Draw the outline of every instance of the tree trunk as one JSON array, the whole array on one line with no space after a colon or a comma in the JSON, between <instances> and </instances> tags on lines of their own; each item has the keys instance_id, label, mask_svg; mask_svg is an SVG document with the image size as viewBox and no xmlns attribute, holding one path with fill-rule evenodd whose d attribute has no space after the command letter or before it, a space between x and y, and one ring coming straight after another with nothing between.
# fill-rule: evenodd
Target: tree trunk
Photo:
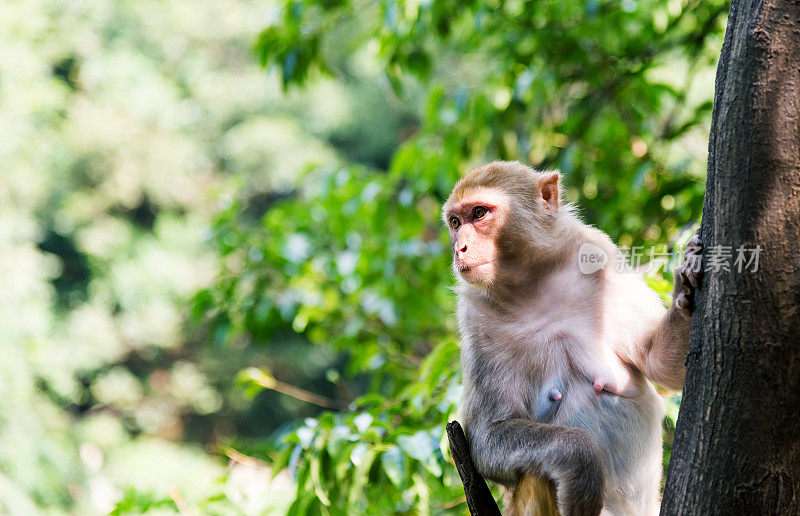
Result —
<instances>
[{"instance_id":1,"label":"tree trunk","mask_svg":"<svg viewBox=\"0 0 800 516\"><path fill-rule=\"evenodd\" d=\"M662 507L662 514L723 515L800 514L800 0L733 0L718 69L709 150L708 175L702 229L705 275L693 321L684 393ZM757 272L752 265L739 272L734 264L739 246L750 249L761 246ZM729 270L715 270L722 256L730 249Z\"/></svg>"}]
</instances>

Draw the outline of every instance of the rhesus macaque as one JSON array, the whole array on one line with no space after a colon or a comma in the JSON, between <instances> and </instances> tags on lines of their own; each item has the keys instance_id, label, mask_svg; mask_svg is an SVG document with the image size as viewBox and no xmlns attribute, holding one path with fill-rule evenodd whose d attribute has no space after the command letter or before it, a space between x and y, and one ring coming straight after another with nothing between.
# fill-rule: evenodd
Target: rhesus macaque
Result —
<instances>
[{"instance_id":1,"label":"rhesus macaque","mask_svg":"<svg viewBox=\"0 0 800 516\"><path fill-rule=\"evenodd\" d=\"M677 271L673 303L667 310L639 274L617 270L619 252L606 234L581 222L561 200L558 172L538 172L518 162L495 162L476 169L458 182L442 211L449 229L454 253L453 266L459 278L457 316L461 335L464 394L462 419L475 464L480 474L509 488L508 514L615 515L649 515L658 513L662 450L661 429L664 405L650 381L671 389L682 389L694 292L701 280L699 268L684 266ZM685 263L698 263L702 244L696 234L687 247Z\"/></svg>"}]
</instances>

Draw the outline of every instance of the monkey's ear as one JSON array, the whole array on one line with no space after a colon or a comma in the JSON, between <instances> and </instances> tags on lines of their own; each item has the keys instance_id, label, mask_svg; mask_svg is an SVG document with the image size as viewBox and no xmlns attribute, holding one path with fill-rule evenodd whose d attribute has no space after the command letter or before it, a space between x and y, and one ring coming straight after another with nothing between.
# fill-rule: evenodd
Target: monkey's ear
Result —
<instances>
[{"instance_id":1,"label":"monkey's ear","mask_svg":"<svg viewBox=\"0 0 800 516\"><path fill-rule=\"evenodd\" d=\"M547 210L556 213L559 207L559 188L560 174L557 172L549 172L542 175L539 179L538 184L543 206Z\"/></svg>"}]
</instances>

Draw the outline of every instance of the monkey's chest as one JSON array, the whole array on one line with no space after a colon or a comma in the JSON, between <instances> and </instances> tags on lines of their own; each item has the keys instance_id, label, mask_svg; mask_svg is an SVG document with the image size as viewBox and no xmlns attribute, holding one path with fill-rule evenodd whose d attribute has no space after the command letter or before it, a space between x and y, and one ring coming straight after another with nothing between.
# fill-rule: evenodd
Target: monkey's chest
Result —
<instances>
[{"instance_id":1,"label":"monkey's chest","mask_svg":"<svg viewBox=\"0 0 800 516\"><path fill-rule=\"evenodd\" d=\"M543 422L552 422L562 406L566 397L574 390L576 373L564 344L559 339L545 338L541 331L530 335L523 333L519 327L484 335L477 350L465 350L468 355L465 365L473 364L474 373L465 378L466 382L471 380L494 392L490 397L505 408L509 417L523 417ZM492 374L491 382L486 374Z\"/></svg>"},{"instance_id":2,"label":"monkey's chest","mask_svg":"<svg viewBox=\"0 0 800 516\"><path fill-rule=\"evenodd\" d=\"M569 413L587 408L585 403L596 403L604 396L614 396L624 391L617 388L623 386L627 395L633 385L629 373L608 345L594 332L587 329L580 321L574 319L566 324L560 322L554 324L532 325L520 320L518 324L496 325L483 335L483 352L480 359L485 365L484 369L495 371L498 377L496 398L507 405L511 413L537 421L548 423L563 423L569 419Z\"/></svg>"}]
</instances>

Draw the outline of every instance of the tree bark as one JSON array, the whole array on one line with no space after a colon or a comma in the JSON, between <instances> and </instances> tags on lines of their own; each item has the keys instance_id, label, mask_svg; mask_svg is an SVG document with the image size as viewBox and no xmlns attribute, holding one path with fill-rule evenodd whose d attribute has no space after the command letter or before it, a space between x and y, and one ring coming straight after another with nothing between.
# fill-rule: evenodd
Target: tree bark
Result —
<instances>
[{"instance_id":1,"label":"tree bark","mask_svg":"<svg viewBox=\"0 0 800 516\"><path fill-rule=\"evenodd\" d=\"M446 430L452 455L464 487L468 507L472 516L501 516L500 511L483 477L479 474L472 461L468 443L466 437L460 424L456 420L446 424Z\"/></svg>"},{"instance_id":2,"label":"tree bark","mask_svg":"<svg viewBox=\"0 0 800 516\"><path fill-rule=\"evenodd\" d=\"M704 284L698 294L691 335L684 392L662 506L662 515L723 515L800 514L800 0L733 0L717 75L709 150L707 187L702 228L705 275ZM738 271L733 262L740 246L751 248L761 245L758 269ZM712 257L726 251L728 245L732 251L730 270L714 270Z\"/></svg>"}]
</instances>

